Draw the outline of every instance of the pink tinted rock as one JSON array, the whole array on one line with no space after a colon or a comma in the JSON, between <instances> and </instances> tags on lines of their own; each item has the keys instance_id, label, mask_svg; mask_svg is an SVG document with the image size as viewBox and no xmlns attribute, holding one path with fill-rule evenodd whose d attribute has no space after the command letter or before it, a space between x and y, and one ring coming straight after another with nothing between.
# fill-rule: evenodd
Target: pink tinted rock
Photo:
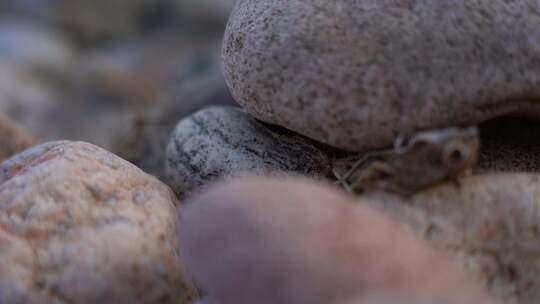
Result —
<instances>
[{"instance_id":1,"label":"pink tinted rock","mask_svg":"<svg viewBox=\"0 0 540 304\"><path fill-rule=\"evenodd\" d=\"M252 177L218 185L193 198L184 206L180 217L182 224L179 249L185 259L187 269L208 297L208 303L228 304L267 303L298 304L337 303L358 297L362 302L375 297L397 297L401 299L429 299L434 303L491 303L474 282L469 281L460 270L445 257L430 248L405 227L362 203L359 204L324 185L296 178L272 179Z\"/></svg>"},{"instance_id":2,"label":"pink tinted rock","mask_svg":"<svg viewBox=\"0 0 540 304\"><path fill-rule=\"evenodd\" d=\"M0 303L52 303L56 301L75 303L185 303L192 293L182 275L183 271L178 256L175 252L177 222L175 217L177 200L169 188L122 159L102 149L87 143L64 141L46 143L12 157L0 165L0 243L5 244L0 254Z\"/></svg>"},{"instance_id":3,"label":"pink tinted rock","mask_svg":"<svg viewBox=\"0 0 540 304\"><path fill-rule=\"evenodd\" d=\"M280 125L319 141L347 150L362 151L390 145L398 133L408 134L420 130L475 124L494 117L511 113L539 114L540 86L540 31L540 4L537 0L507 1L502 0L454 1L337 0L333 1L307 0L286 1L278 0L242 0L235 6L226 31L223 47L225 74L233 95L251 114L267 122Z\"/></svg>"}]
</instances>

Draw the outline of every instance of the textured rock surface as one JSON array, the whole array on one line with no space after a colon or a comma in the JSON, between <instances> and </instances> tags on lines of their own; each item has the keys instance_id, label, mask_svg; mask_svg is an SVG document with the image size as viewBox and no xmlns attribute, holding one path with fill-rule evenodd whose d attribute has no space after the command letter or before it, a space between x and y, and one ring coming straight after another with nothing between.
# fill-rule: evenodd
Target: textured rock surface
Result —
<instances>
[{"instance_id":1,"label":"textured rock surface","mask_svg":"<svg viewBox=\"0 0 540 304\"><path fill-rule=\"evenodd\" d=\"M275 180L251 177L217 186L194 198L188 203L180 216L183 226L180 232L180 250L186 261L186 267L210 298L221 304L268 303L296 304L301 303L338 303L358 296L358 303L385 303L371 299L399 299L399 303L409 299L414 303L476 303L490 303L473 282L468 281L460 270L443 256L432 250L405 227L392 221L381 213L355 202L323 185L298 179Z\"/></svg>"},{"instance_id":2,"label":"textured rock surface","mask_svg":"<svg viewBox=\"0 0 540 304\"><path fill-rule=\"evenodd\" d=\"M7 117L0 113L0 162L1 162L13 155L30 147L36 144L37 142L28 132L13 121Z\"/></svg>"},{"instance_id":3,"label":"textured rock surface","mask_svg":"<svg viewBox=\"0 0 540 304\"><path fill-rule=\"evenodd\" d=\"M495 0L465 1L447 1L340 0L334 1L306 0L285 1L277 0L241 0L235 8L226 31L223 50L226 78L234 96L250 113L265 121L281 125L320 141L342 148L359 151L389 145L397 133L409 133L418 130L472 124L500 115L518 112L539 113L537 102L540 96L540 42L540 4L534 0L513 1Z\"/></svg>"},{"instance_id":4,"label":"textured rock surface","mask_svg":"<svg viewBox=\"0 0 540 304\"><path fill-rule=\"evenodd\" d=\"M307 140L297 135L280 133L281 130L271 130L239 109L232 107L211 107L200 111L186 118L179 123L169 141L167 149L166 172L169 185L178 193L188 192L207 183L220 179L239 176L247 173L263 175L292 173L320 177L328 173L330 164L325 154Z\"/></svg>"},{"instance_id":5,"label":"textured rock surface","mask_svg":"<svg viewBox=\"0 0 540 304\"><path fill-rule=\"evenodd\" d=\"M531 304L540 302L540 283L538 279L540 272L538 261L540 254L540 174L499 173L474 176L461 180L461 190L449 184L419 194L406 202L398 197L382 194L372 194L364 198L369 202L391 213L398 219L411 225L428 240L437 247L453 253L458 261L488 287L493 294L512 303Z\"/></svg>"},{"instance_id":6,"label":"textured rock surface","mask_svg":"<svg viewBox=\"0 0 540 304\"><path fill-rule=\"evenodd\" d=\"M175 232L177 228L175 205L177 201L170 189L154 178L147 175L132 165L108 152L90 144L66 141L46 143L17 155L0 165L0 266L0 303L184 303L188 297L182 275L179 258L175 253Z\"/></svg>"}]
</instances>

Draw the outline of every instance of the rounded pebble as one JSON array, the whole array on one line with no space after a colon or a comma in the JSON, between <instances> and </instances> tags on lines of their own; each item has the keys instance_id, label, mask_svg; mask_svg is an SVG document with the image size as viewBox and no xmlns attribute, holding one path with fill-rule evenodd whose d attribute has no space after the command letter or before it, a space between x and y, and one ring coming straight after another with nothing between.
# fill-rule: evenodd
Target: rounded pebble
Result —
<instances>
[{"instance_id":1,"label":"rounded pebble","mask_svg":"<svg viewBox=\"0 0 540 304\"><path fill-rule=\"evenodd\" d=\"M498 0L467 1L361 0L318 1L312 0L283 1L279 0L243 0L236 5L228 24L223 45L225 76L235 98L249 113L266 122L282 126L322 142L351 151L364 151L390 145L398 134L408 135L419 130L438 129L443 127L472 125L494 117L514 113L539 114L537 101L540 95L540 3L535 0L512 1Z\"/></svg>"},{"instance_id":2,"label":"rounded pebble","mask_svg":"<svg viewBox=\"0 0 540 304\"><path fill-rule=\"evenodd\" d=\"M330 168L330 162L324 153L306 139L294 134L284 134L279 131L271 130L245 113L240 109L232 107L210 107L199 111L179 122L169 141L166 156L166 174L169 185L178 193L186 193L213 181L249 174L267 175L300 174L315 177L321 177L328 173Z\"/></svg>"},{"instance_id":3,"label":"rounded pebble","mask_svg":"<svg viewBox=\"0 0 540 304\"><path fill-rule=\"evenodd\" d=\"M63 141L46 143L12 157L0 165L0 273L0 303L182 303L191 296L189 286L183 278L183 272L179 258L175 252L177 223L175 206L178 202L170 189L156 179L147 175L129 163L102 149L87 143Z\"/></svg>"}]
</instances>

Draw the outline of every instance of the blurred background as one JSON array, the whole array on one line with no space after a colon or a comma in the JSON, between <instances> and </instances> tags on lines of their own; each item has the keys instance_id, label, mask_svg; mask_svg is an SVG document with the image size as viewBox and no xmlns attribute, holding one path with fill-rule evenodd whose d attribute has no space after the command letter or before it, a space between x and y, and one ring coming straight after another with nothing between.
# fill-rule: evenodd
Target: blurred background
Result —
<instances>
[{"instance_id":1,"label":"blurred background","mask_svg":"<svg viewBox=\"0 0 540 304\"><path fill-rule=\"evenodd\" d=\"M160 177L167 138L179 120L200 108L214 104L234 104L221 74L220 46L227 19L235 0L0 0L0 112L23 127L40 142L60 139L81 140L101 146L136 164L146 171Z\"/></svg>"}]
</instances>

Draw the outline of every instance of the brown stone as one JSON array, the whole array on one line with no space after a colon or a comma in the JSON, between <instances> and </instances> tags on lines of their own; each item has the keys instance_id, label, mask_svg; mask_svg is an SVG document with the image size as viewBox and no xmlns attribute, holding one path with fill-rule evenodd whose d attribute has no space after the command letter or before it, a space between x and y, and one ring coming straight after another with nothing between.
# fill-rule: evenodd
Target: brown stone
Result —
<instances>
[{"instance_id":1,"label":"brown stone","mask_svg":"<svg viewBox=\"0 0 540 304\"><path fill-rule=\"evenodd\" d=\"M225 107L213 106L201 110L181 120L176 127L169 140L166 155L166 170L167 182L177 194L186 194L212 182L248 175L272 175L276 176L299 175L320 179L324 178L330 171L330 161L325 152L310 140L296 134L282 130L271 129L236 107Z\"/></svg>"},{"instance_id":2,"label":"brown stone","mask_svg":"<svg viewBox=\"0 0 540 304\"><path fill-rule=\"evenodd\" d=\"M183 279L179 258L175 252L177 223L175 218L177 199L168 187L127 162L102 149L87 143L63 141L43 144L15 156L0 165L0 303L185 303L190 296L190 291Z\"/></svg>"}]
</instances>

